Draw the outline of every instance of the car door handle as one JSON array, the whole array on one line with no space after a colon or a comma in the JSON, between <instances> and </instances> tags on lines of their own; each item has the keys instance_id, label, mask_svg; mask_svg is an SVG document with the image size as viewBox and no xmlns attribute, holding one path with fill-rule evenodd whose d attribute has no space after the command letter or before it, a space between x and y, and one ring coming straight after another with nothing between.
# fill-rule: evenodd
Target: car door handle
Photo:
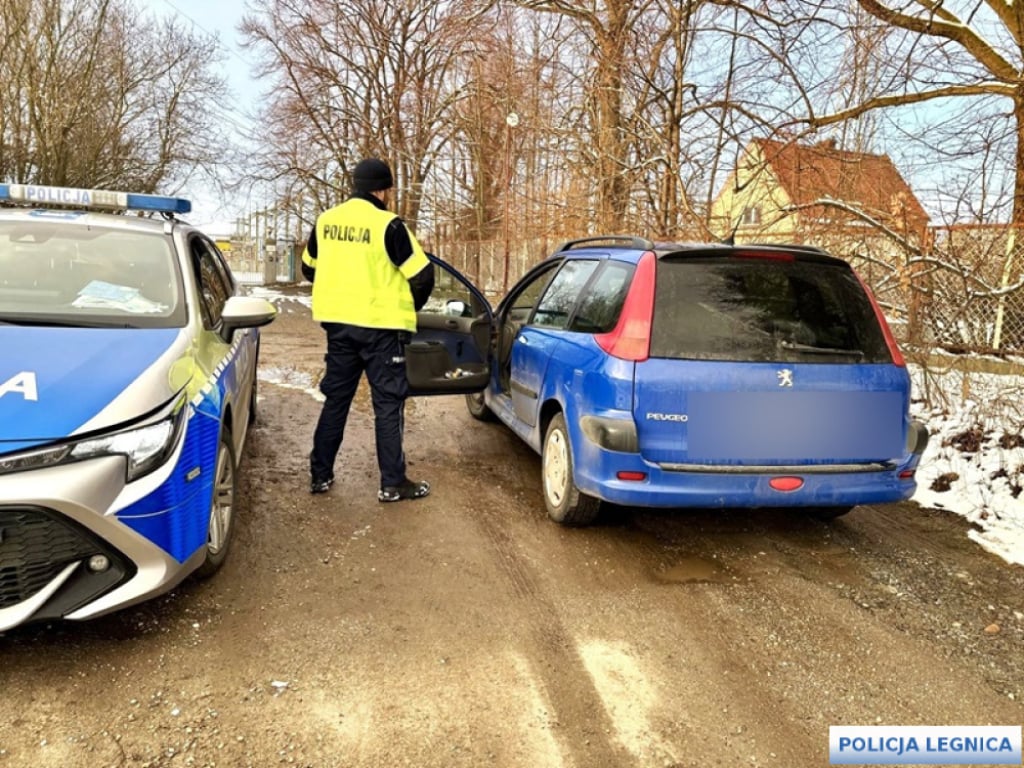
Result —
<instances>
[{"instance_id":1,"label":"car door handle","mask_svg":"<svg viewBox=\"0 0 1024 768\"><path fill-rule=\"evenodd\" d=\"M444 322L446 328L454 330L458 329L458 321L453 319L449 319Z\"/></svg>"}]
</instances>

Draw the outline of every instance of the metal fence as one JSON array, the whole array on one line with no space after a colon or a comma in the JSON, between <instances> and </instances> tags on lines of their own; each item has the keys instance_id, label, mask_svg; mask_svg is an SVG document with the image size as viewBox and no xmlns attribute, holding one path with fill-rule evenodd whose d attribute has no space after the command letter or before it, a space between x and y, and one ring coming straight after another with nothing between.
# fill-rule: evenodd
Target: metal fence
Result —
<instances>
[{"instance_id":1,"label":"metal fence","mask_svg":"<svg viewBox=\"0 0 1024 768\"><path fill-rule=\"evenodd\" d=\"M921 350L938 349L955 353L1000 354L1024 355L1024 248L1016 247L1015 238L1007 238L1005 227L996 238L991 228L973 230L966 227L953 238L941 232L927 252L903 248L897 243L881 237L863 238L852 247L822 237L818 243L831 252L847 259L872 289L902 343Z\"/></svg>"},{"instance_id":2,"label":"metal fence","mask_svg":"<svg viewBox=\"0 0 1024 768\"><path fill-rule=\"evenodd\" d=\"M1023 238L1010 237L1006 228L961 228L938 231L927 252L910 248L880 234L867 231L856 237L825 232L803 232L800 242L818 246L849 261L874 292L900 342L915 350L941 349L952 353L1024 354L1024 247L1015 247ZM527 270L550 254L561 242L540 239L527 241L439 242L431 245L438 255L468 277L493 301L501 297ZM302 280L298 267L302 247L290 242L234 244L227 255L237 279L246 284L263 284Z\"/></svg>"},{"instance_id":3,"label":"metal fence","mask_svg":"<svg viewBox=\"0 0 1024 768\"><path fill-rule=\"evenodd\" d=\"M221 247L237 281L247 285L266 285L278 282L294 282L301 277L298 271L295 242L290 240L271 241L251 240L231 240L229 244Z\"/></svg>"},{"instance_id":4,"label":"metal fence","mask_svg":"<svg viewBox=\"0 0 1024 768\"><path fill-rule=\"evenodd\" d=\"M937 237L928 252L907 249L888 238L870 233L840 239L829 233L806 233L800 238L804 244L815 245L848 260L872 289L901 343L922 350L937 348L956 353L1024 354L1024 250L1007 241L1003 228L1003 238L995 237L987 230L980 232L960 231L954 236ZM512 243L506 247L503 242L455 243L439 248L439 254L482 288L489 297L498 297L532 266L545 258L559 243L539 240Z\"/></svg>"}]
</instances>

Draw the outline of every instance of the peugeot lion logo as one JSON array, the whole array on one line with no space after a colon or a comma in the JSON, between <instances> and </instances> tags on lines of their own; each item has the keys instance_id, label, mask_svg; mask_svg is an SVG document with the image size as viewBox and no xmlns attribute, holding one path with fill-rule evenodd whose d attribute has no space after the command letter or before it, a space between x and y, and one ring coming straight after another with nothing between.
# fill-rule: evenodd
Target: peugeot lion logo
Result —
<instances>
[{"instance_id":1,"label":"peugeot lion logo","mask_svg":"<svg viewBox=\"0 0 1024 768\"><path fill-rule=\"evenodd\" d=\"M790 369L782 369L777 372L777 379L778 377L780 387L793 387L793 371Z\"/></svg>"}]
</instances>

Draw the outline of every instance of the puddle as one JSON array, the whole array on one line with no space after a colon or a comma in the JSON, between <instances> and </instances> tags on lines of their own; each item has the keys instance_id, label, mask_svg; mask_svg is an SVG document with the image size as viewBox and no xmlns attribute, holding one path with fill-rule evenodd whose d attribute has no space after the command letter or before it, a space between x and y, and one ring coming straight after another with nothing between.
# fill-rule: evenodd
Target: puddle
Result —
<instances>
[{"instance_id":1,"label":"puddle","mask_svg":"<svg viewBox=\"0 0 1024 768\"><path fill-rule=\"evenodd\" d=\"M710 583L723 582L727 580L725 569L716 561L693 557L684 559L669 567L656 573L655 576L657 580L667 583Z\"/></svg>"}]
</instances>

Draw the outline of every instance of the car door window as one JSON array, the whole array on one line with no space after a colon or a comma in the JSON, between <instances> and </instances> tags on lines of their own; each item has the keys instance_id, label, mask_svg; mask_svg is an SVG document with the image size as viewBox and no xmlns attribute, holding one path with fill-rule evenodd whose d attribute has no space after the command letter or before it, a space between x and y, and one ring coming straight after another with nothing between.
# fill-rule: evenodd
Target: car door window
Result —
<instances>
[{"instance_id":1,"label":"car door window","mask_svg":"<svg viewBox=\"0 0 1024 768\"><path fill-rule=\"evenodd\" d=\"M508 320L524 324L533 311L541 294L549 282L554 271L553 269L547 269L519 289L512 297L508 304Z\"/></svg>"},{"instance_id":2,"label":"car door window","mask_svg":"<svg viewBox=\"0 0 1024 768\"><path fill-rule=\"evenodd\" d=\"M568 330L590 333L605 333L611 331L617 323L635 266L626 263L609 261L604 265L585 290L579 306L571 320Z\"/></svg>"},{"instance_id":3,"label":"car door window","mask_svg":"<svg viewBox=\"0 0 1024 768\"><path fill-rule=\"evenodd\" d=\"M421 317L425 315L440 315L452 317L479 317L488 313L488 308L484 303L481 296L475 293L465 279L439 260L435 265L435 284L427 303L417 312Z\"/></svg>"},{"instance_id":4,"label":"car door window","mask_svg":"<svg viewBox=\"0 0 1024 768\"><path fill-rule=\"evenodd\" d=\"M595 260L572 259L567 261L555 276L538 304L530 325L560 329L568 327L571 312L582 292L584 287L596 268L599 262Z\"/></svg>"},{"instance_id":5,"label":"car door window","mask_svg":"<svg viewBox=\"0 0 1024 768\"><path fill-rule=\"evenodd\" d=\"M194 270L200 295L200 309L206 329L214 329L219 326L224 306L228 298L233 292L233 285L218 251L202 238L196 237L191 241L190 248Z\"/></svg>"}]
</instances>

